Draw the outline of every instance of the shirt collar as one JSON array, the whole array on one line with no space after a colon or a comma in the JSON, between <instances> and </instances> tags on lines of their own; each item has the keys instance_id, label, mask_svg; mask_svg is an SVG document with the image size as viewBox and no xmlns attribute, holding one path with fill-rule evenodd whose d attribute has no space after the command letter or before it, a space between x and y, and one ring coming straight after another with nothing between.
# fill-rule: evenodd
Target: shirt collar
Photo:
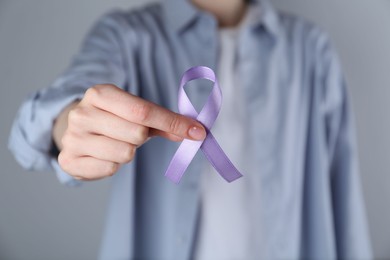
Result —
<instances>
[{"instance_id":1,"label":"shirt collar","mask_svg":"<svg viewBox=\"0 0 390 260\"><path fill-rule=\"evenodd\" d=\"M189 0L163 0L163 10L165 18L172 29L177 32L184 30L200 16L203 12L191 4ZM269 0L251 0L250 3L252 6L254 14L253 17L249 23L249 25L254 27L259 26L263 26L267 31L275 36L278 33L280 24L279 17L274 7L270 4Z\"/></svg>"}]
</instances>

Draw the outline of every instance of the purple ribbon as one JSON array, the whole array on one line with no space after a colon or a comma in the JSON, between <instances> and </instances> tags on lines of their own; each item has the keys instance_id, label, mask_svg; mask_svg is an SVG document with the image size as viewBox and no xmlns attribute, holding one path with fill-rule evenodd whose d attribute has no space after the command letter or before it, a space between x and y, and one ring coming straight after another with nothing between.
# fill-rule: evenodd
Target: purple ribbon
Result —
<instances>
[{"instance_id":1,"label":"purple ribbon","mask_svg":"<svg viewBox=\"0 0 390 260\"><path fill-rule=\"evenodd\" d=\"M180 113L197 120L203 124L206 129L207 135L204 141L195 141L186 139L182 142L171 161L166 172L165 176L175 183L179 183L185 171L200 148L208 160L217 171L226 181L231 182L243 176L235 167L223 151L212 134L211 129L220 111L222 100L222 93L217 81L215 74L212 69L202 66L198 66L189 69L184 74L181 80L178 96L178 108ZM214 82L211 92L202 110L198 113L190 101L184 90L184 86L189 81L202 78L207 79Z\"/></svg>"}]
</instances>

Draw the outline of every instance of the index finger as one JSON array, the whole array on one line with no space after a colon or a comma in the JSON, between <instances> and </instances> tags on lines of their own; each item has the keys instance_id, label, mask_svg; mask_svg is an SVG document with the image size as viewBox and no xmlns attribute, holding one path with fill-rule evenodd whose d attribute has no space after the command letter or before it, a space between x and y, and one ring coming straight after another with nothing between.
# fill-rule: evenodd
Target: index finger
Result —
<instances>
[{"instance_id":1,"label":"index finger","mask_svg":"<svg viewBox=\"0 0 390 260\"><path fill-rule=\"evenodd\" d=\"M132 95L125 91L113 85L98 85L89 89L88 89L85 95L87 100L94 106L111 113L131 122L152 128L154 128L186 139L203 140L206 136L205 128L197 121L179 114L171 111L165 108L136 96Z\"/></svg>"}]
</instances>

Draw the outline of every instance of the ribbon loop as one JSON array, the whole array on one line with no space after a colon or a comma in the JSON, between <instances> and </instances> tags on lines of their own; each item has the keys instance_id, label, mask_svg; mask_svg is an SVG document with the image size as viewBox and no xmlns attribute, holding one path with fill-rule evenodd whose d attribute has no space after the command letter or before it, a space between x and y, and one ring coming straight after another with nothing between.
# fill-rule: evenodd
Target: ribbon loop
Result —
<instances>
[{"instance_id":1,"label":"ribbon loop","mask_svg":"<svg viewBox=\"0 0 390 260\"><path fill-rule=\"evenodd\" d=\"M218 143L212 134L211 129L218 116L222 102L222 93L215 75L212 69L202 66L197 66L186 71L181 79L178 96L178 103L179 113L197 120L205 126L207 133L206 139L202 141L184 140L179 147L171 161L166 172L165 176L175 183L179 183L184 173L200 148L208 160L217 171L226 181L231 182L243 176L242 175L231 162ZM214 83L210 94L205 104L199 113L195 109L184 90L184 86L191 80L202 79L200 78L208 79Z\"/></svg>"}]
</instances>

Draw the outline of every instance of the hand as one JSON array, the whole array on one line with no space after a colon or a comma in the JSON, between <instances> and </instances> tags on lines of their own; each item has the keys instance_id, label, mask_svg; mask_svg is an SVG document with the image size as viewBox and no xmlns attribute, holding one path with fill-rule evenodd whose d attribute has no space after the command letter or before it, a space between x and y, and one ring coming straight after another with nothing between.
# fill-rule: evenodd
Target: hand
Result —
<instances>
[{"instance_id":1,"label":"hand","mask_svg":"<svg viewBox=\"0 0 390 260\"><path fill-rule=\"evenodd\" d=\"M113 85L98 85L87 90L83 99L69 108L69 113L65 112L68 123L64 128L63 138L55 130L61 128L56 121L53 132L53 137L61 151L58 158L61 168L75 178L81 180L95 180L114 175L120 165L132 161L136 153L136 149L146 142L150 137L157 135L175 141L180 141L184 139L202 140L207 136L204 127L197 121L166 109L136 96L132 95ZM61 114L57 120L61 121Z\"/></svg>"}]
</instances>

